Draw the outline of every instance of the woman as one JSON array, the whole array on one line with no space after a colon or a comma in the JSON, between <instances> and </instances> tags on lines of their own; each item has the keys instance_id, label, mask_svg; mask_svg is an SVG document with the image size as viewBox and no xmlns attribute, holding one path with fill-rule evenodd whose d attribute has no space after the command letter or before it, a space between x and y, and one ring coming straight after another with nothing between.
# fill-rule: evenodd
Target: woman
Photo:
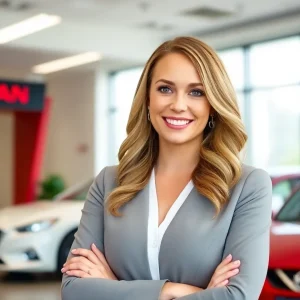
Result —
<instances>
[{"instance_id":1,"label":"woman","mask_svg":"<svg viewBox=\"0 0 300 300\"><path fill-rule=\"evenodd\" d=\"M130 114L127 129L128 134L119 151L119 166L107 167L102 170L91 187L83 211L81 222L72 247L72 252L63 269L62 300L119 300L123 299L166 300L174 299L191 300L251 300L258 299L266 274L269 250L269 229L271 221L271 180L265 171L241 164L239 156L247 140L233 88L221 62L213 50L201 41L188 37L180 37L162 44L152 55L146 65L139 82Z\"/></svg>"}]
</instances>

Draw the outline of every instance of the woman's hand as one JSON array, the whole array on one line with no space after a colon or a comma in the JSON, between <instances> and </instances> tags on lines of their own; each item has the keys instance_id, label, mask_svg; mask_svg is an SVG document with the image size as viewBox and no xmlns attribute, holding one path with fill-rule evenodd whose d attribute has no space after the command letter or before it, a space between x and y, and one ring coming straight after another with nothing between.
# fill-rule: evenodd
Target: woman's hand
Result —
<instances>
[{"instance_id":1,"label":"woman's hand","mask_svg":"<svg viewBox=\"0 0 300 300\"><path fill-rule=\"evenodd\" d=\"M160 300L170 300L175 299L196 293L203 290L203 289L200 288L195 286L185 284L168 282L163 286L159 299Z\"/></svg>"},{"instance_id":2,"label":"woman's hand","mask_svg":"<svg viewBox=\"0 0 300 300\"><path fill-rule=\"evenodd\" d=\"M228 255L218 266L215 271L213 275L207 288L211 288L220 287L227 285L229 283L229 279L234 276L238 274L239 270L240 262L239 260L232 262L232 255Z\"/></svg>"},{"instance_id":3,"label":"woman's hand","mask_svg":"<svg viewBox=\"0 0 300 300\"><path fill-rule=\"evenodd\" d=\"M112 271L104 256L96 246L92 244L91 250L84 249L80 248L72 250L72 254L76 255L76 256L68 260L64 265L61 271L66 274L72 276L83 278L98 278L114 280L118 280Z\"/></svg>"},{"instance_id":4,"label":"woman's hand","mask_svg":"<svg viewBox=\"0 0 300 300\"><path fill-rule=\"evenodd\" d=\"M226 286L229 282L229 279L234 276L239 272L240 261L232 262L232 257L233 256L229 255L222 261L216 269L209 284L207 288L213 288ZM189 295L195 293L202 291L203 289L198 287L184 284L178 283L167 282L164 286L161 293L159 300L170 300L175 299Z\"/></svg>"}]
</instances>

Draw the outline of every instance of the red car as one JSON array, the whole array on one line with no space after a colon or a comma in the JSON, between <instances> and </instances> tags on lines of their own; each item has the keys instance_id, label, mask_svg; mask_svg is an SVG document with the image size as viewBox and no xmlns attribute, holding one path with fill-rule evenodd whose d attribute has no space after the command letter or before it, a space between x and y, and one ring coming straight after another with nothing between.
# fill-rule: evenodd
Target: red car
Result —
<instances>
[{"instance_id":1,"label":"red car","mask_svg":"<svg viewBox=\"0 0 300 300\"><path fill-rule=\"evenodd\" d=\"M273 188L273 204L272 209L274 213L277 213L281 208L285 202L292 193L300 184L300 174L298 173L294 173L294 174L271 176Z\"/></svg>"},{"instance_id":2,"label":"red car","mask_svg":"<svg viewBox=\"0 0 300 300\"><path fill-rule=\"evenodd\" d=\"M268 272L264 287L259 300L300 300L300 188L298 188L287 200L284 205L274 218L272 224L270 237L271 237L270 259Z\"/></svg>"},{"instance_id":3,"label":"red car","mask_svg":"<svg viewBox=\"0 0 300 300\"><path fill-rule=\"evenodd\" d=\"M287 198L292 192L300 183L300 174L295 173L295 174L282 175L274 176L271 175L272 182L273 188L273 194L279 195L285 198Z\"/></svg>"}]
</instances>

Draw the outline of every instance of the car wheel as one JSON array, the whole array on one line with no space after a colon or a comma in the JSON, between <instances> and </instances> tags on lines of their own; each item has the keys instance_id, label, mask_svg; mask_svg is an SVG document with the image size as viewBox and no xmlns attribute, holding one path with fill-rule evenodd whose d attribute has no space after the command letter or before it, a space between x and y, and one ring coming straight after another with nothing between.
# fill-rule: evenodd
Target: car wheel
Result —
<instances>
[{"instance_id":1,"label":"car wheel","mask_svg":"<svg viewBox=\"0 0 300 300\"><path fill-rule=\"evenodd\" d=\"M58 255L57 274L62 275L61 270L63 266L64 263L66 262L69 252L74 240L74 234L75 234L77 230L75 230L71 232L66 236L61 244Z\"/></svg>"}]
</instances>

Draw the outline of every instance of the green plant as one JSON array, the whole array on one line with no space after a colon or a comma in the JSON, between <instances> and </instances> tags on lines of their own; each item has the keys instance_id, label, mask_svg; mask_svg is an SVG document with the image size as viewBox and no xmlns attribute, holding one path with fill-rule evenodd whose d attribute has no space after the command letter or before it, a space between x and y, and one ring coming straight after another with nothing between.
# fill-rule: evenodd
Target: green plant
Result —
<instances>
[{"instance_id":1,"label":"green plant","mask_svg":"<svg viewBox=\"0 0 300 300\"><path fill-rule=\"evenodd\" d=\"M52 174L54 175L49 175L45 180L41 182L41 192L39 196L37 197L40 199L53 199L58 193L62 192L65 188L65 183L62 177L58 175Z\"/></svg>"}]
</instances>

